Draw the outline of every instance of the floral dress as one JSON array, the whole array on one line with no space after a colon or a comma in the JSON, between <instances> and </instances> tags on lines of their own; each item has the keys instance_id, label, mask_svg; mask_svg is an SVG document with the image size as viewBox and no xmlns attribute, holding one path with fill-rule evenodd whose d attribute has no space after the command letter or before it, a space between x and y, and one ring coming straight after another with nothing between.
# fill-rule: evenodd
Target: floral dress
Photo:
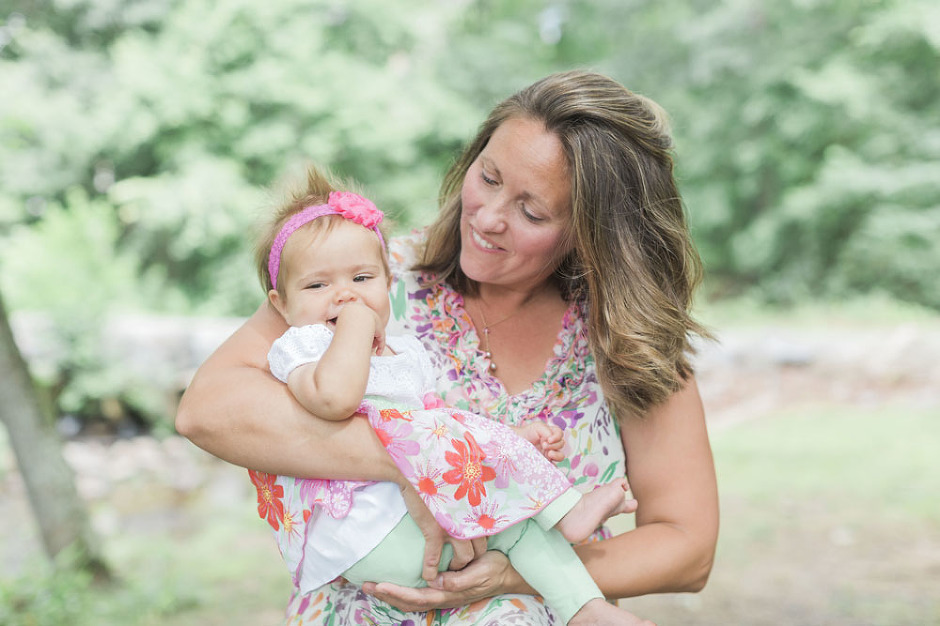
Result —
<instances>
[{"instance_id":1,"label":"floral dress","mask_svg":"<svg viewBox=\"0 0 940 626\"><path fill-rule=\"evenodd\" d=\"M523 393L509 395L500 381L491 374L461 295L447 285L425 286L427 277L408 270L414 263L420 234L393 240L389 251L394 280L391 291L392 317L388 330L389 334L415 335L424 345L437 372L437 391L446 405L491 417L508 425L518 425L537 418L558 425L565 434L565 460L556 464L575 488L585 492L625 475L625 459L619 431L604 399L588 346L583 306L575 302L567 310L554 349L542 377ZM558 624L561 620L536 596L510 594L484 600L463 607L427 612L404 612L362 592L360 588L340 578L309 593L294 592L286 610L286 624L293 626L416 625L455 625L476 624L484 626ZM595 533L593 541L611 536L604 527Z\"/></svg>"},{"instance_id":2,"label":"floral dress","mask_svg":"<svg viewBox=\"0 0 940 626\"><path fill-rule=\"evenodd\" d=\"M539 518L546 506L567 492L560 510L551 511L540 525L548 528L578 500L566 477L532 445L503 424L469 412L443 407L434 390L437 377L425 348L415 336L387 335L386 342L394 354L371 357L365 397L358 411L366 415L376 434L404 476L410 480L442 528L450 535L464 540L493 535L531 517ZM259 513L270 524L295 586L303 594L337 578L379 545L407 512L399 489L396 483L307 479L278 475L272 481L269 475L250 471L253 480L265 486L258 491ZM289 328L271 347L268 357L272 374L284 383L292 371L301 365L319 361L333 341L333 330L321 324ZM271 516L271 506L281 509Z\"/></svg>"}]
</instances>

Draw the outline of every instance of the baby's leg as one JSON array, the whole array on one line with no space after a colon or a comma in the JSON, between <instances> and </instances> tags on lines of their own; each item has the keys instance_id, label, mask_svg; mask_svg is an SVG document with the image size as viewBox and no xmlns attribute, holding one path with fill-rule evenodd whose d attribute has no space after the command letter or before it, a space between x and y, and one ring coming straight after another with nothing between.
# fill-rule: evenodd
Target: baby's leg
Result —
<instances>
[{"instance_id":1,"label":"baby's leg","mask_svg":"<svg viewBox=\"0 0 940 626\"><path fill-rule=\"evenodd\" d=\"M405 515L399 523L374 549L343 573L343 577L353 583L360 585L365 582L389 582L408 587L424 587L428 584L422 577L423 555L425 544L425 539L419 528L410 515ZM439 568L442 572L453 556L452 546L445 542Z\"/></svg>"},{"instance_id":2,"label":"baby's leg","mask_svg":"<svg viewBox=\"0 0 940 626\"><path fill-rule=\"evenodd\" d=\"M636 501L632 499L628 501L625 494L628 488L626 479L620 478L610 483L599 486L592 491L583 495L573 508L558 521L555 527L570 543L578 543L585 540L602 524L609 518L615 515L625 513L633 513L636 509Z\"/></svg>"},{"instance_id":3,"label":"baby's leg","mask_svg":"<svg viewBox=\"0 0 940 626\"><path fill-rule=\"evenodd\" d=\"M602 594L571 546L558 532L546 531L530 519L491 537L489 543L490 549L497 549L507 554L513 566L526 581L538 592L566 624L621 624L631 626L651 626L650 622L644 622L632 614L606 602Z\"/></svg>"}]
</instances>

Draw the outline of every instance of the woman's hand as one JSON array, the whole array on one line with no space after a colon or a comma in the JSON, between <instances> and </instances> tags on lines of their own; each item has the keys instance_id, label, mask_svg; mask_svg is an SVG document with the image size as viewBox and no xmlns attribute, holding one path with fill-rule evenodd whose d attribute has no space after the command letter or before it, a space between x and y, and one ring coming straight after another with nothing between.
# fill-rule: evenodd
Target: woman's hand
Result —
<instances>
[{"instance_id":1,"label":"woman's hand","mask_svg":"<svg viewBox=\"0 0 940 626\"><path fill-rule=\"evenodd\" d=\"M511 582L519 577L504 554L495 550L488 551L461 570L443 572L425 588L416 588L404 587L390 583L363 583L363 591L403 611L423 611L464 606L479 600L510 592Z\"/></svg>"},{"instance_id":2,"label":"woman's hand","mask_svg":"<svg viewBox=\"0 0 940 626\"><path fill-rule=\"evenodd\" d=\"M448 535L437 522L413 486L403 476L399 485L408 513L418 526L425 538L425 548L423 562L422 577L429 583L439 577L438 567L440 562L444 543L450 543L453 549L453 556L448 568L454 570L463 569L472 561L486 552L487 546L485 537L471 540L458 540Z\"/></svg>"}]
</instances>

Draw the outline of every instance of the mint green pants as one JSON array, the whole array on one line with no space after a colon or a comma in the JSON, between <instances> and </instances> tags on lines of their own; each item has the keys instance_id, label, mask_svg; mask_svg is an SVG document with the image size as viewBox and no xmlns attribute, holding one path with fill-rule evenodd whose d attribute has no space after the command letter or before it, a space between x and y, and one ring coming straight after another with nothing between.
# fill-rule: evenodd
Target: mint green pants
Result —
<instances>
[{"instance_id":1,"label":"mint green pants","mask_svg":"<svg viewBox=\"0 0 940 626\"><path fill-rule=\"evenodd\" d=\"M518 572L544 599L549 606L567 623L589 599L604 598L599 589L566 539L552 527L569 508L570 500L558 499L536 516L514 525L499 533L488 538L488 549L503 552ZM423 587L428 584L421 577L424 546L425 542L422 533L410 516L406 515L378 546L343 574L347 580L360 585L364 582L391 582L402 586ZM450 544L445 544L439 570L446 570L453 554ZM575 501L579 496L572 490Z\"/></svg>"}]
</instances>

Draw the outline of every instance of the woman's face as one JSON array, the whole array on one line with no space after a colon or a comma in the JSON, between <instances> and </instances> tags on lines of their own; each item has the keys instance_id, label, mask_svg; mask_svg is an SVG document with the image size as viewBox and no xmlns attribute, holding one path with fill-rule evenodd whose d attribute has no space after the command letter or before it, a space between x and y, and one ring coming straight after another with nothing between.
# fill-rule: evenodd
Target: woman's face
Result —
<instances>
[{"instance_id":1,"label":"woman's face","mask_svg":"<svg viewBox=\"0 0 940 626\"><path fill-rule=\"evenodd\" d=\"M461 246L460 265L466 276L477 282L525 290L535 288L548 278L568 251L562 244L570 219L570 178L562 146L557 136L545 130L541 122L526 118L512 118L498 127L481 153L469 168L462 185Z\"/></svg>"}]
</instances>

